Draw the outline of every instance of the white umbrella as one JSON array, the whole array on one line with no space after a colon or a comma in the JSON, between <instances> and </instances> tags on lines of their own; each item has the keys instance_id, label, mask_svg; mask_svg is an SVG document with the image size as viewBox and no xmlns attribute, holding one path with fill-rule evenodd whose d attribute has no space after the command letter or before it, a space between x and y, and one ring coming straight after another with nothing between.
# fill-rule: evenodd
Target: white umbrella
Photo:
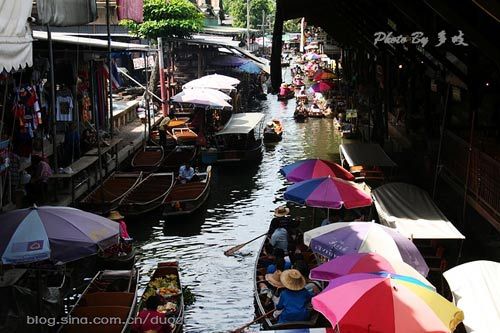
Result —
<instances>
[{"instance_id":1,"label":"white umbrella","mask_svg":"<svg viewBox=\"0 0 500 333\"><path fill-rule=\"evenodd\" d=\"M204 88L208 88L220 90L234 90L236 85L240 83L239 80L231 77L217 74L208 75L191 81L184 85L182 89Z\"/></svg>"},{"instance_id":2,"label":"white umbrella","mask_svg":"<svg viewBox=\"0 0 500 333\"><path fill-rule=\"evenodd\" d=\"M223 99L218 98L213 95L205 93L203 89L197 90L199 89L189 89L181 92L171 98L171 102L192 104L199 105L208 106L218 108L222 108L226 107L231 109L233 107Z\"/></svg>"},{"instance_id":3,"label":"white umbrella","mask_svg":"<svg viewBox=\"0 0 500 333\"><path fill-rule=\"evenodd\" d=\"M191 90L197 90L200 94L204 94L212 96L220 100L228 101L232 100L232 97L219 90L208 88L193 88L189 89L186 89L186 91Z\"/></svg>"}]
</instances>

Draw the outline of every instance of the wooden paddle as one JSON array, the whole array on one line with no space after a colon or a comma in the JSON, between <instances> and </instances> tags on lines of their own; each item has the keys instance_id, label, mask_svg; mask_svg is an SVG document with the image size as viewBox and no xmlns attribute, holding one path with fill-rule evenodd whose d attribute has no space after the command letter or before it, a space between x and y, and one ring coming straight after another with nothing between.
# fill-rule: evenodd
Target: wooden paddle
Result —
<instances>
[{"instance_id":1,"label":"wooden paddle","mask_svg":"<svg viewBox=\"0 0 500 333\"><path fill-rule=\"evenodd\" d=\"M225 251L224 253L226 256L230 256L234 254L234 253L238 251L246 245L262 237L267 235L267 231L266 233L254 238L251 240L241 244L233 247Z\"/></svg>"},{"instance_id":2,"label":"wooden paddle","mask_svg":"<svg viewBox=\"0 0 500 333\"><path fill-rule=\"evenodd\" d=\"M272 314L275 310L275 309L272 310L262 315L250 322L230 332L233 333L240 333L247 327L267 317Z\"/></svg>"}]
</instances>

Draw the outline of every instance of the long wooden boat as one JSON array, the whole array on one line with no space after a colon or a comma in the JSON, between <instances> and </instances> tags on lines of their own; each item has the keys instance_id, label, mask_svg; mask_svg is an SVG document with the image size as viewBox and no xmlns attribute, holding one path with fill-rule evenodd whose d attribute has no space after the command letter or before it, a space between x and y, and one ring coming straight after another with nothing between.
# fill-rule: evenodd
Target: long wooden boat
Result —
<instances>
[{"instance_id":1,"label":"long wooden boat","mask_svg":"<svg viewBox=\"0 0 500 333\"><path fill-rule=\"evenodd\" d=\"M189 128L185 127L178 127L172 129L172 137L176 140L179 145L192 145L196 144L196 143L198 136L196 133Z\"/></svg>"},{"instance_id":2,"label":"long wooden boat","mask_svg":"<svg viewBox=\"0 0 500 333\"><path fill-rule=\"evenodd\" d=\"M169 152L167 154L162 164L162 170L171 171L175 171L177 172L180 166L188 162L192 163L195 159L197 154L197 150L195 146L191 145L185 146L178 146Z\"/></svg>"},{"instance_id":3,"label":"long wooden boat","mask_svg":"<svg viewBox=\"0 0 500 333\"><path fill-rule=\"evenodd\" d=\"M259 285L262 281L258 279L265 274L265 267L261 263L262 258L266 256L264 251L266 244L269 240L267 236L262 243L258 258L256 261L254 271L254 293L256 316L259 317L270 311L274 307L273 303L270 308L266 306L263 301L268 296L259 293ZM270 330L282 330L304 328L310 328L317 327L319 315L317 312L313 311L309 321L301 321L282 323L276 323L271 320L270 316L266 316L263 322L264 328ZM308 257L313 258L312 252ZM305 256L310 253L304 253L304 258Z\"/></svg>"},{"instance_id":4,"label":"long wooden boat","mask_svg":"<svg viewBox=\"0 0 500 333\"><path fill-rule=\"evenodd\" d=\"M123 198L125 196L139 184L143 177L143 172L133 173L121 173L115 172L106 179L101 186L98 187L91 192L79 202L79 207L84 210L94 212L100 214L106 214L116 209Z\"/></svg>"},{"instance_id":5,"label":"long wooden boat","mask_svg":"<svg viewBox=\"0 0 500 333\"><path fill-rule=\"evenodd\" d=\"M184 216L192 214L198 210L207 200L210 192L211 174L211 166L208 166L205 173L196 173L200 180L183 184L177 181L172 190L165 199L164 204L163 216L167 217L167 222L173 219L172 218Z\"/></svg>"},{"instance_id":6,"label":"long wooden boat","mask_svg":"<svg viewBox=\"0 0 500 333\"><path fill-rule=\"evenodd\" d=\"M165 312L168 323L173 325L172 333L178 333L182 332L184 319L184 302L178 264L177 262L165 262L163 263L159 263L152 276L142 296L138 307L138 311L142 310L148 297L154 295L158 294L164 297L166 304L159 307L158 311ZM170 292L164 293L159 290L163 284L172 286L179 291L177 292L174 290L170 290Z\"/></svg>"},{"instance_id":7,"label":"long wooden boat","mask_svg":"<svg viewBox=\"0 0 500 333\"><path fill-rule=\"evenodd\" d=\"M136 301L137 297L138 275L136 269L130 270L107 270L98 272L81 295L78 300L69 313L66 319L67 324L62 326L58 331L64 333L81 333L85 332L102 333L126 332L135 315Z\"/></svg>"},{"instance_id":8,"label":"long wooden boat","mask_svg":"<svg viewBox=\"0 0 500 333\"><path fill-rule=\"evenodd\" d=\"M131 165L133 169L138 171L153 172L157 170L160 166L165 156L163 147L156 145L154 146L146 146L135 154L131 162Z\"/></svg>"},{"instance_id":9,"label":"long wooden boat","mask_svg":"<svg viewBox=\"0 0 500 333\"><path fill-rule=\"evenodd\" d=\"M201 155L203 163L207 165L210 164L219 164L240 163L242 162L257 163L261 161L263 156L263 142L261 138L250 147L247 147L244 149L239 150L235 149L220 150L216 148L211 148L202 152Z\"/></svg>"},{"instance_id":10,"label":"long wooden boat","mask_svg":"<svg viewBox=\"0 0 500 333\"><path fill-rule=\"evenodd\" d=\"M165 198L172 189L174 181L174 175L171 171L166 173L152 173L145 178L131 191L121 200L118 208L121 213L126 216L134 216L150 212L161 206Z\"/></svg>"},{"instance_id":11,"label":"long wooden boat","mask_svg":"<svg viewBox=\"0 0 500 333\"><path fill-rule=\"evenodd\" d=\"M130 269L134 267L135 261L136 251L135 247L132 247L131 251L124 255L118 255L118 254L110 256L106 256L101 254L98 255L96 261L99 268L104 269L108 269L119 270Z\"/></svg>"},{"instance_id":12,"label":"long wooden boat","mask_svg":"<svg viewBox=\"0 0 500 333\"><path fill-rule=\"evenodd\" d=\"M320 109L310 107L312 108L309 108L307 112L308 112L308 116L312 118L323 118L325 117L325 113Z\"/></svg>"}]
</instances>

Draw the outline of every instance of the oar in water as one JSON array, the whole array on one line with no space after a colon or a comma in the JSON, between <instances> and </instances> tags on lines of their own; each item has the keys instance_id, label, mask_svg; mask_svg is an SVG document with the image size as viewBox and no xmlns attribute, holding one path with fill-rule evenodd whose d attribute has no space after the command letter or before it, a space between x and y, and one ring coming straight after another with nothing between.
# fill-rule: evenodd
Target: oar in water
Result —
<instances>
[{"instance_id":1,"label":"oar in water","mask_svg":"<svg viewBox=\"0 0 500 333\"><path fill-rule=\"evenodd\" d=\"M225 251L224 253L226 256L230 256L234 254L234 253L238 251L246 245L262 237L267 235L267 231L266 233L254 238L251 240L239 245L233 247Z\"/></svg>"},{"instance_id":2,"label":"oar in water","mask_svg":"<svg viewBox=\"0 0 500 333\"><path fill-rule=\"evenodd\" d=\"M250 322L230 332L233 333L241 333L244 329L253 324L267 317L272 314L275 310L275 309L272 310L262 315Z\"/></svg>"}]
</instances>

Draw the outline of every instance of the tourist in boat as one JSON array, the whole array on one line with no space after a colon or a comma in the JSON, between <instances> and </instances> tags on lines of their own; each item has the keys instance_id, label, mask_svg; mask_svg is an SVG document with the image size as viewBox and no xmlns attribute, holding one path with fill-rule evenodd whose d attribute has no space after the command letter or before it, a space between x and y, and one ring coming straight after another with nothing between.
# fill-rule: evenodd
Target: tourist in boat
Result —
<instances>
[{"instance_id":1,"label":"tourist in boat","mask_svg":"<svg viewBox=\"0 0 500 333\"><path fill-rule=\"evenodd\" d=\"M161 297L157 295L154 295L149 297L146 301L146 308L140 311L133 323L131 328L133 332L142 333L150 332L163 333L168 333L172 332L172 329L165 314L157 311L158 306L162 305L162 301Z\"/></svg>"},{"instance_id":2,"label":"tourist in boat","mask_svg":"<svg viewBox=\"0 0 500 333\"><path fill-rule=\"evenodd\" d=\"M162 147L166 146L167 142L167 131L168 125L171 119L167 116L165 116L162 120L158 126L159 134L159 142Z\"/></svg>"},{"instance_id":3,"label":"tourist in boat","mask_svg":"<svg viewBox=\"0 0 500 333\"><path fill-rule=\"evenodd\" d=\"M284 269L289 269L292 267L292 263L289 256L285 256L284 250L277 248L275 249L274 250L273 255L274 259L272 263L267 266L266 271L269 275L275 272L278 268L277 269L278 265L277 262L283 260L284 262Z\"/></svg>"},{"instance_id":4,"label":"tourist in boat","mask_svg":"<svg viewBox=\"0 0 500 333\"><path fill-rule=\"evenodd\" d=\"M280 294L279 301L276 306L276 310L282 310L278 316L278 323L283 323L297 321L308 321L310 313L308 307L308 305L312 297L311 293L305 289L306 280L298 270L292 269L283 271L280 275L280 280L284 288Z\"/></svg>"},{"instance_id":5,"label":"tourist in boat","mask_svg":"<svg viewBox=\"0 0 500 333\"><path fill-rule=\"evenodd\" d=\"M269 242L274 248L275 249L279 249L283 250L285 254L288 253L288 233L287 229L280 225L272 234Z\"/></svg>"},{"instance_id":6,"label":"tourist in boat","mask_svg":"<svg viewBox=\"0 0 500 333\"><path fill-rule=\"evenodd\" d=\"M186 164L180 166L178 179L181 183L185 184L185 183L193 181L195 176L195 171L193 167L191 166L189 162L184 163Z\"/></svg>"},{"instance_id":7,"label":"tourist in boat","mask_svg":"<svg viewBox=\"0 0 500 333\"><path fill-rule=\"evenodd\" d=\"M275 307L279 300L280 293L284 286L281 282L280 277L284 269L284 260L277 260L277 269L275 272L266 274L264 282L259 283L259 294L264 295L262 301L265 308L270 310Z\"/></svg>"},{"instance_id":8,"label":"tourist in boat","mask_svg":"<svg viewBox=\"0 0 500 333\"><path fill-rule=\"evenodd\" d=\"M285 227L285 228L291 224L292 220L290 216L289 217L290 210L288 207L284 206L280 206L275 209L274 213L274 217L271 221L268 234L272 235L277 228L281 226L281 227Z\"/></svg>"}]
</instances>

